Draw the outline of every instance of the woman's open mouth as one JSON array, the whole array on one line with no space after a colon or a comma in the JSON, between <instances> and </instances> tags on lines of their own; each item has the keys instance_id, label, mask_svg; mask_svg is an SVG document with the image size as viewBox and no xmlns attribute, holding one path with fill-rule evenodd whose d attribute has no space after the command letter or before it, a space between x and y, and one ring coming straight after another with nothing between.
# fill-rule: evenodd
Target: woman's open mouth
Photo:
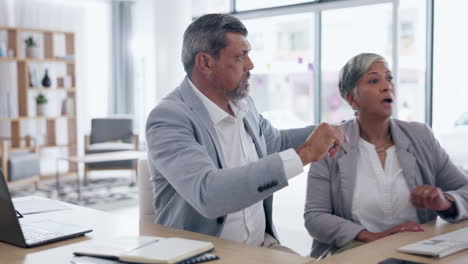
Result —
<instances>
[{"instance_id":1,"label":"woman's open mouth","mask_svg":"<svg viewBox=\"0 0 468 264\"><path fill-rule=\"evenodd\" d=\"M386 103L384 104L389 103L389 104L393 103L393 99L391 98L386 98L382 100L382 103Z\"/></svg>"}]
</instances>

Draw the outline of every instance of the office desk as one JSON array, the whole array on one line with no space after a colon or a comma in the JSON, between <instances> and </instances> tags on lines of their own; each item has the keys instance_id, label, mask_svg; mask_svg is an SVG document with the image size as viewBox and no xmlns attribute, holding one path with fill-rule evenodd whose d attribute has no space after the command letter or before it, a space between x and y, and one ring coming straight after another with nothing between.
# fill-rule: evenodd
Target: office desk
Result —
<instances>
[{"instance_id":1,"label":"office desk","mask_svg":"<svg viewBox=\"0 0 468 264\"><path fill-rule=\"evenodd\" d=\"M73 256L72 252L79 248L84 246L82 242L100 238L108 238L121 236L136 235L135 228L128 229L128 223L126 223L124 218L100 211L70 204L65 204L73 209L67 210L45 213L41 215L48 215L48 218L60 221L78 224L92 228L92 232L83 237L71 239L29 249L24 249L0 242L0 263L17 264L57 263L64 264L70 263L70 260ZM218 264L225 263L232 264L247 263L279 263L277 264L313 263L312 259L269 249L249 246L234 242L224 240L214 237L172 228L158 225L157 225L151 235L166 237L170 237L174 236L207 241L211 241L215 246L213 253L219 256L220 260L213 261L208 263ZM29 215L25 217L42 217L38 215Z\"/></svg>"},{"instance_id":2,"label":"office desk","mask_svg":"<svg viewBox=\"0 0 468 264\"><path fill-rule=\"evenodd\" d=\"M459 229L468 226L468 220L452 224L439 218L436 220L423 225L425 231L421 232L410 232L398 233L393 235L373 242L341 253L321 260L319 263L324 264L344 264L348 263L371 264L375 264L387 258L391 257L424 263L451 264L468 264L468 250L463 251L441 258L424 257L397 252L396 249L400 247L414 242Z\"/></svg>"}]
</instances>

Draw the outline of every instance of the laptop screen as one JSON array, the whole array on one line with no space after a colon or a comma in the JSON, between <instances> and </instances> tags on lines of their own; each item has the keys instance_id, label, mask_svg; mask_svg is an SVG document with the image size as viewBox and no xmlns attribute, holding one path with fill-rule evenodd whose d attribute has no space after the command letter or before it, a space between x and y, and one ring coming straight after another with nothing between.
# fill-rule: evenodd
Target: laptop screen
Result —
<instances>
[{"instance_id":1,"label":"laptop screen","mask_svg":"<svg viewBox=\"0 0 468 264\"><path fill-rule=\"evenodd\" d=\"M0 241L2 241L16 245L23 246L26 244L19 222L18 217L14 208L5 178L2 170L0 168Z\"/></svg>"}]
</instances>

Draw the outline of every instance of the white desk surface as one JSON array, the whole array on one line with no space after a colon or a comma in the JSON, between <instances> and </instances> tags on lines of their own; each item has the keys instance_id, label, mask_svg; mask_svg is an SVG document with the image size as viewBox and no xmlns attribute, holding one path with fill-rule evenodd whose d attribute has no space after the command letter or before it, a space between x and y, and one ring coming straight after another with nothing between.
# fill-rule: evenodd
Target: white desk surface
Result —
<instances>
[{"instance_id":1,"label":"white desk surface","mask_svg":"<svg viewBox=\"0 0 468 264\"><path fill-rule=\"evenodd\" d=\"M147 159L147 153L142 151L114 151L116 152L96 153L90 154L86 154L81 156L77 156L63 157L59 159L66 160L70 162L79 163L87 163L102 162L113 161L130 160Z\"/></svg>"},{"instance_id":2,"label":"white desk surface","mask_svg":"<svg viewBox=\"0 0 468 264\"><path fill-rule=\"evenodd\" d=\"M468 226L468 220L463 221L456 223L449 223L439 218L437 220L424 224L425 231L421 232L408 232L398 233L393 235L353 249L332 256L319 261L322 264L339 264L348 263L371 264L376 264L384 259L392 257L412 261L430 264L434 263L441 264L468 264L468 249L442 258L435 258L419 256L397 252L396 249L403 246L438 235L459 229Z\"/></svg>"},{"instance_id":3,"label":"white desk surface","mask_svg":"<svg viewBox=\"0 0 468 264\"><path fill-rule=\"evenodd\" d=\"M129 228L125 218L100 211L70 204L66 204L71 210L58 211L45 213L41 216L38 214L27 216L30 217L42 217L46 215L51 219L58 221L73 223L92 228L92 232L83 237L66 240L28 249L21 248L0 242L0 263L17 264L39 264L54 263L69 264L75 250L83 246L82 242L102 237L110 238L113 237L136 235L135 228ZM247 264L254 263L292 264L299 263L313 263L312 259L278 251L264 248L254 247L209 236L191 232L158 225L156 225L152 235L164 237L182 237L207 241L211 241L215 246L214 254L219 256L220 260L208 262L214 264L222 263L235 264L243 263Z\"/></svg>"}]
</instances>

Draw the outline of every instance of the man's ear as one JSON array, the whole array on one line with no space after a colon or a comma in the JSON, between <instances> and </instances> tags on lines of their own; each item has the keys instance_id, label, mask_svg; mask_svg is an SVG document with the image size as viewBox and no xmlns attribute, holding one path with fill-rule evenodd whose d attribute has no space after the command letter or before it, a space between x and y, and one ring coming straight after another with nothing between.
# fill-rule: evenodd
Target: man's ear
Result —
<instances>
[{"instance_id":1,"label":"man's ear","mask_svg":"<svg viewBox=\"0 0 468 264\"><path fill-rule=\"evenodd\" d=\"M214 58L210 55L206 53L201 52L197 54L195 60L195 65L199 70L201 72L207 74L211 73L213 69L214 63Z\"/></svg>"},{"instance_id":2,"label":"man's ear","mask_svg":"<svg viewBox=\"0 0 468 264\"><path fill-rule=\"evenodd\" d=\"M355 95L352 93L347 93L346 96L346 100L350 106L351 106L353 110L359 110L359 105L357 101L355 99Z\"/></svg>"}]
</instances>

